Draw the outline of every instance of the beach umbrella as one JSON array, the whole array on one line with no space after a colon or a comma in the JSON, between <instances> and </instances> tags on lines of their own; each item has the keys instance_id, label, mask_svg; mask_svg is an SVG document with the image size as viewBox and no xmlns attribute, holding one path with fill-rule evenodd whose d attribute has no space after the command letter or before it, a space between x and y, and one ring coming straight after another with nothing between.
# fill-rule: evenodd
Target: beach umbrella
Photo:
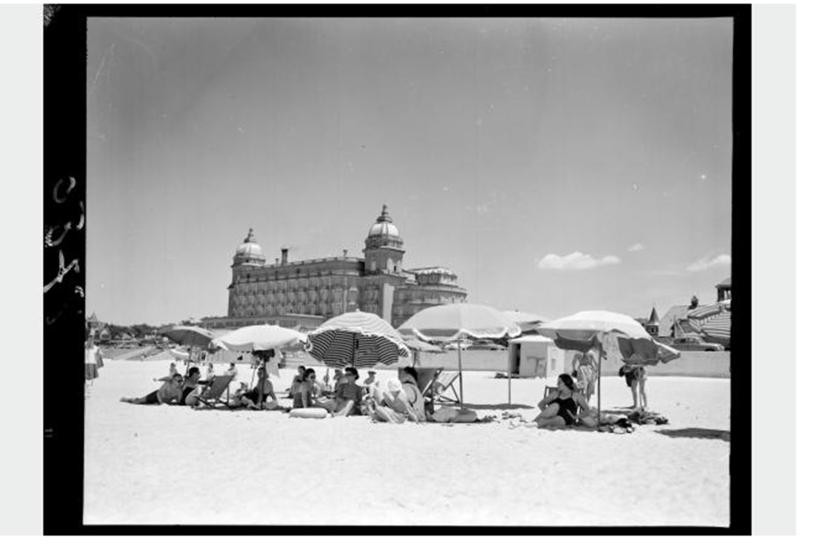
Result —
<instances>
[{"instance_id":1,"label":"beach umbrella","mask_svg":"<svg viewBox=\"0 0 822 548\"><path fill-rule=\"evenodd\" d=\"M181 345L190 347L207 348L215 336L211 331L195 326L190 326L178 325L162 331L162 335L166 337L170 340Z\"/></svg>"},{"instance_id":2,"label":"beach umbrella","mask_svg":"<svg viewBox=\"0 0 822 548\"><path fill-rule=\"evenodd\" d=\"M239 352L250 352L299 347L306 339L305 335L295 330L274 325L252 325L237 329L215 339L213 346Z\"/></svg>"},{"instance_id":3,"label":"beach umbrella","mask_svg":"<svg viewBox=\"0 0 822 548\"><path fill-rule=\"evenodd\" d=\"M409 357L410 353L402 338L393 327L377 315L364 312L356 311L343 314L330 319L308 334L306 349L311 356L329 366L340 367L351 365L355 367L373 367L378 364L389 365L397 363L401 357Z\"/></svg>"},{"instance_id":4,"label":"beach umbrella","mask_svg":"<svg viewBox=\"0 0 822 548\"><path fill-rule=\"evenodd\" d=\"M604 336L616 336L620 352L627 363L654 365L661 361L666 362L679 357L679 352L654 340L638 322L629 316L613 312L596 310L598 311L584 311L540 325L537 330L541 335L553 338L556 345L562 349L583 352L596 348L598 352L597 369L597 418L599 423L601 404L601 368L603 341Z\"/></svg>"},{"instance_id":5,"label":"beach umbrella","mask_svg":"<svg viewBox=\"0 0 822 548\"><path fill-rule=\"evenodd\" d=\"M467 337L481 339L498 339L518 337L521 333L521 329L501 312L489 306L464 303L456 303L429 307L422 310L407 320L397 330L403 335L412 335L426 342L436 341L441 342L459 341ZM462 355L462 345L458 343L458 359L460 402L463 402ZM510 372L509 374L509 395L510 393Z\"/></svg>"},{"instance_id":6,"label":"beach umbrella","mask_svg":"<svg viewBox=\"0 0 822 548\"><path fill-rule=\"evenodd\" d=\"M251 352L260 360L265 373L260 382L264 384L268 374L267 362L281 349L301 347L305 340L306 336L295 330L273 325L252 325L237 329L215 339L213 346L238 352ZM258 395L258 404L261 403L263 390L260 389ZM252 377L250 385L253 384L253 379L256 369L252 367Z\"/></svg>"},{"instance_id":7,"label":"beach umbrella","mask_svg":"<svg viewBox=\"0 0 822 548\"><path fill-rule=\"evenodd\" d=\"M502 314L508 319L520 327L524 331L530 331L535 329L539 325L551 321L546 318L535 314L514 310L516 311L503 311Z\"/></svg>"}]
</instances>

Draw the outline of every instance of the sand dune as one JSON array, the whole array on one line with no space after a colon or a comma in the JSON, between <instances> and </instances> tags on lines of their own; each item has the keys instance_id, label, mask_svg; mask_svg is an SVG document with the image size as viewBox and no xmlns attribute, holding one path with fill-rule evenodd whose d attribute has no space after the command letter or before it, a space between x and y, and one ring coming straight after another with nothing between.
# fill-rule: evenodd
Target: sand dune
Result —
<instances>
[{"instance_id":1,"label":"sand dune","mask_svg":"<svg viewBox=\"0 0 822 548\"><path fill-rule=\"evenodd\" d=\"M178 406L138 406L119 403L120 396L142 396L157 387L150 379L166 373L167 362L108 361L88 393L86 417L85 524L414 524L581 525L728 525L729 516L729 383L728 379L652 378L647 382L651 408L671 419L667 426L640 426L634 434L621 435L571 431L543 431L515 426L513 420L467 425L373 424L365 417L312 420L291 419L279 412L229 411L200 411ZM500 416L507 400L507 383L484 371L465 374L465 401L479 406L478 414ZM630 393L621 378L603 378L603 410L630 405ZM513 403L533 406L543 393L543 379L515 379L512 384ZM284 370L274 389L287 388L294 371ZM523 417L531 419L538 411L534 408L518 408ZM249 380L252 372L242 365L240 380ZM380 371L378 378L386 381L395 371Z\"/></svg>"}]
</instances>

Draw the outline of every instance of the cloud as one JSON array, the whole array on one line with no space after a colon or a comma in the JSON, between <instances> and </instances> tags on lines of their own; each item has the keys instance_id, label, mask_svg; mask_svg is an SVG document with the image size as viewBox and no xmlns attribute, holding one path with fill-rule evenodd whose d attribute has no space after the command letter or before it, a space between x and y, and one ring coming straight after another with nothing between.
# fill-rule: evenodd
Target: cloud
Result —
<instances>
[{"instance_id":1,"label":"cloud","mask_svg":"<svg viewBox=\"0 0 822 548\"><path fill-rule=\"evenodd\" d=\"M726 266L730 266L731 262L731 257L727 254L721 254L713 258L705 257L687 266L686 270L690 272L698 272L707 270L715 267Z\"/></svg>"},{"instance_id":2,"label":"cloud","mask_svg":"<svg viewBox=\"0 0 822 548\"><path fill-rule=\"evenodd\" d=\"M546 255L538 262L538 268L544 270L586 270L609 265L619 264L621 261L618 257L609 255L598 259L587 254L576 251L564 256L560 256L553 254Z\"/></svg>"},{"instance_id":3,"label":"cloud","mask_svg":"<svg viewBox=\"0 0 822 548\"><path fill-rule=\"evenodd\" d=\"M645 246L641 243L635 243L627 249L627 251L632 252L636 252L641 251L645 249Z\"/></svg>"}]
</instances>

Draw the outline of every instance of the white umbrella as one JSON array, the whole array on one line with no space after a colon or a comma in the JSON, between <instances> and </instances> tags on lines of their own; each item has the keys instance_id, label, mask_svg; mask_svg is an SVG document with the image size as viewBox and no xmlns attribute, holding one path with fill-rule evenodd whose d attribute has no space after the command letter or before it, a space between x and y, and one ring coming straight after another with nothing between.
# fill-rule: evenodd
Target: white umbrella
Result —
<instances>
[{"instance_id":1,"label":"white umbrella","mask_svg":"<svg viewBox=\"0 0 822 548\"><path fill-rule=\"evenodd\" d=\"M627 315L606 311L597 311L584 311L540 325L536 330L542 335L552 338L559 348L584 352L592 348L598 348L597 375L597 403L598 423L600 418L601 398L600 384L603 336L611 334L617 335L620 351L627 362L651 365L660 362L666 362L679 357L679 352L655 341L637 321Z\"/></svg>"},{"instance_id":2,"label":"white umbrella","mask_svg":"<svg viewBox=\"0 0 822 548\"><path fill-rule=\"evenodd\" d=\"M253 325L240 328L219 337L212 342L215 347L241 352L253 352L278 351L285 348L292 348L303 345L307 337L298 331L274 325ZM263 390L259 388L258 405L261 401ZM267 372L260 381L264 383L268 373L267 369L263 369Z\"/></svg>"},{"instance_id":3,"label":"white umbrella","mask_svg":"<svg viewBox=\"0 0 822 548\"><path fill-rule=\"evenodd\" d=\"M246 352L251 351L260 351L287 348L298 346L306 341L306 336L298 331L274 325L253 325L240 328L215 339L214 346L234 351Z\"/></svg>"},{"instance_id":4,"label":"white umbrella","mask_svg":"<svg viewBox=\"0 0 822 548\"><path fill-rule=\"evenodd\" d=\"M427 342L436 341L441 342L458 341L466 337L494 339L512 338L521 335L521 329L498 310L489 306L464 303L434 306L424 309L410 318L399 327L398 331L404 335L412 335ZM463 403L463 394L461 346L458 343L458 362L460 389L460 402Z\"/></svg>"}]
</instances>

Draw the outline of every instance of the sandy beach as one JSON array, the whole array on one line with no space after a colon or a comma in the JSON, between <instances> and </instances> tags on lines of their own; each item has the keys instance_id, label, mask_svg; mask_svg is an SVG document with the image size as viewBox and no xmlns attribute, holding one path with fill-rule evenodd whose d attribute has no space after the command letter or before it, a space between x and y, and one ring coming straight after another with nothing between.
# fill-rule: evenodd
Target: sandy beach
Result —
<instances>
[{"instance_id":1,"label":"sandy beach","mask_svg":"<svg viewBox=\"0 0 822 548\"><path fill-rule=\"evenodd\" d=\"M168 361L108 361L90 390L86 403L84 518L85 524L253 524L432 525L673 525L727 526L729 521L729 379L711 378L651 377L647 385L650 408L670 419L666 426L640 425L634 433L622 435L576 431L545 431L519 426L516 420L501 418L504 410L532 420L545 385L545 379L513 379L512 406L507 406L507 381L487 372L465 373L464 400L482 416L495 415L499 421L483 424L374 424L366 416L320 420L292 419L282 412L195 410L181 406L142 406L119 403L120 396L143 396L158 386L150 379L167 374ZM620 377L602 378L603 410L618 410L631 404L630 392ZM286 369L273 382L278 393L288 386L295 371ZM252 372L243 364L238 380L249 380ZM397 374L393 369L378 372L381 382Z\"/></svg>"}]
</instances>

